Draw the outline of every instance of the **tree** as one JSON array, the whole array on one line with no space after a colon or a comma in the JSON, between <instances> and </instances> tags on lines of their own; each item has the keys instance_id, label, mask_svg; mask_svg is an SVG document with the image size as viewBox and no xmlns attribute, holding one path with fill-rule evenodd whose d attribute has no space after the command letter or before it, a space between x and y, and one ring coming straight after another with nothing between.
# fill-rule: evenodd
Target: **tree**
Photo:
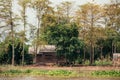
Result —
<instances>
[{"instance_id":1,"label":"tree","mask_svg":"<svg viewBox=\"0 0 120 80\"><path fill-rule=\"evenodd\" d=\"M2 65L7 64L11 64L12 54L12 42L10 38L10 36L7 36L3 42L0 42L0 64L4 64ZM22 54L21 53L23 49L21 48L23 48L23 44L21 40L20 36L16 35L14 39L15 52L14 56L15 54L15 63L16 65L20 65L22 60ZM31 54L28 54L28 47L26 44L24 48L25 48L25 52L24 56L25 54L25 59L24 63L27 64L31 64L32 62L32 58Z\"/></svg>"},{"instance_id":2,"label":"tree","mask_svg":"<svg viewBox=\"0 0 120 80\"><path fill-rule=\"evenodd\" d=\"M5 20L4 24L5 22L5 27L9 26L11 31L12 47L12 65L16 64L14 62L14 53L15 55L14 50L14 22L12 22L16 19L13 17L13 13L12 8L13 7L12 2L14 1L10 0L3 0L5 1L1 0L0 1L2 7L1 10L2 13L1 14L4 20Z\"/></svg>"},{"instance_id":3,"label":"tree","mask_svg":"<svg viewBox=\"0 0 120 80\"><path fill-rule=\"evenodd\" d=\"M98 35L95 33L99 32L97 31L97 27L100 27L101 26L102 12L101 14L102 9L99 5L92 3L89 3L85 4L79 7L78 11L77 12L77 16L76 14L77 18L76 16L77 19L76 20L79 26L80 25L81 26L80 31L81 29L80 34L82 34L81 38L83 39L86 44L86 41L89 45L91 49L90 50L90 64L93 64L94 60L94 51L95 45L97 38Z\"/></svg>"},{"instance_id":4,"label":"tree","mask_svg":"<svg viewBox=\"0 0 120 80\"><path fill-rule=\"evenodd\" d=\"M73 3L68 1L64 1L66 2L62 2L59 6L58 4L56 12L57 21L58 25L60 23L67 23L65 22L69 23L71 20L71 15L73 8Z\"/></svg>"},{"instance_id":5,"label":"tree","mask_svg":"<svg viewBox=\"0 0 120 80\"><path fill-rule=\"evenodd\" d=\"M32 0L32 5L34 9L35 10L37 15L36 14L37 22L37 26L36 35L36 39L34 40L36 48L35 51L36 49L35 54L34 62L36 63L36 57L38 49L38 46L41 45L37 43L41 43L40 40L40 29L41 25L42 17L45 13L49 13L50 12L52 8L49 6L50 2L49 0Z\"/></svg>"},{"instance_id":6,"label":"tree","mask_svg":"<svg viewBox=\"0 0 120 80\"><path fill-rule=\"evenodd\" d=\"M117 0L111 0L111 3L104 6L105 14L106 18L107 16L106 21L106 28L109 30L106 30L111 32L112 30L112 33L107 34L108 36L108 38L112 38L112 44L111 42L112 49L111 53L115 53L114 52L116 53L117 47L117 42L120 42L118 41L118 37L120 34L120 21L119 23L120 19L120 16L119 18L120 14L120 2Z\"/></svg>"},{"instance_id":7,"label":"tree","mask_svg":"<svg viewBox=\"0 0 120 80\"><path fill-rule=\"evenodd\" d=\"M57 56L59 58L62 56L64 56L66 60L66 64L67 62L69 63L73 63L73 65L75 61L77 58L78 53L79 55L80 46L81 48L81 43L79 39L78 38L78 34L79 34L77 26L74 24L59 24L61 25L48 26L46 31L44 35L45 35L45 39L48 43L49 44L55 45L56 46Z\"/></svg>"},{"instance_id":8,"label":"tree","mask_svg":"<svg viewBox=\"0 0 120 80\"><path fill-rule=\"evenodd\" d=\"M24 31L23 38L23 45L22 58L22 65L24 65L24 54L25 50L24 52L25 39L25 35L26 29L25 29L27 24L26 19L26 12L28 5L30 2L30 0L20 0L19 3L19 4L22 8L21 14L24 28L23 33Z\"/></svg>"}]
</instances>

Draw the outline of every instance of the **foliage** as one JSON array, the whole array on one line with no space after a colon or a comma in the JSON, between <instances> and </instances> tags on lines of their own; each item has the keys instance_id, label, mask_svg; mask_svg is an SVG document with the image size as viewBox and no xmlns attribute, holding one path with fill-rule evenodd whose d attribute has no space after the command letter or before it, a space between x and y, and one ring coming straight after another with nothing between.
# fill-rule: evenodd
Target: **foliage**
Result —
<instances>
[{"instance_id":1,"label":"foliage","mask_svg":"<svg viewBox=\"0 0 120 80\"><path fill-rule=\"evenodd\" d=\"M74 72L63 70L55 70L53 71L48 71L48 73L47 74L51 76L68 76L72 74Z\"/></svg>"},{"instance_id":2,"label":"foliage","mask_svg":"<svg viewBox=\"0 0 120 80\"><path fill-rule=\"evenodd\" d=\"M0 53L0 64L11 64L12 54L12 48L11 41L6 38L7 39L3 42L1 42L0 47L1 52ZM22 54L21 55L22 49L22 42L20 42L20 39L16 38L15 41L15 63L16 65L20 65L21 64ZM32 55L28 54L28 47L29 46L25 45L25 64L31 64L32 62ZM5 45L7 46L4 46Z\"/></svg>"},{"instance_id":3,"label":"foliage","mask_svg":"<svg viewBox=\"0 0 120 80\"><path fill-rule=\"evenodd\" d=\"M56 49L58 58L61 58L59 57L64 56L67 61L71 63L76 60L78 54L81 46L82 45L79 39L78 38L78 34L79 34L77 26L74 24L62 24L58 25L47 27L45 34L44 32L44 37L47 42L49 43L47 44L52 44L56 46Z\"/></svg>"},{"instance_id":4,"label":"foliage","mask_svg":"<svg viewBox=\"0 0 120 80\"><path fill-rule=\"evenodd\" d=\"M98 37L101 37L101 34L104 33L103 30L104 32L103 28L98 28L98 27L102 26L98 24L101 23L100 20L102 17L101 18L102 13L102 9L101 6L98 5L93 3L86 3L86 4L79 6L78 10L76 12L75 19L77 24L80 28L80 34L79 34L81 39L84 41L85 45L88 45L86 46L90 47L90 52L89 50L90 58L90 64L93 64L94 62L94 49L96 44L95 44ZM84 50L85 52L85 47Z\"/></svg>"},{"instance_id":5,"label":"foliage","mask_svg":"<svg viewBox=\"0 0 120 80\"><path fill-rule=\"evenodd\" d=\"M18 76L36 76L34 77L39 76L54 77L67 77L65 78L74 77L90 77L88 78L92 77L90 78L96 77L94 78L98 77L103 78L103 77L105 78L114 77L118 77L119 79L120 75L120 70L101 70L103 71L99 70L95 71L90 70L90 71L88 70L87 72L86 70L84 71L80 69L80 71L77 67L75 70L75 68L72 70L64 70L60 69L56 70L40 69L36 68L31 67L33 68L27 67L14 66L10 66L6 65L8 66L0 66L0 67L2 70L0 72L0 76L4 77L15 76L15 77Z\"/></svg>"},{"instance_id":6,"label":"foliage","mask_svg":"<svg viewBox=\"0 0 120 80\"><path fill-rule=\"evenodd\" d=\"M120 77L120 71L118 70L114 70L110 71L98 71L92 72L92 75L97 76L104 76L107 77L105 76L112 77Z\"/></svg>"},{"instance_id":7,"label":"foliage","mask_svg":"<svg viewBox=\"0 0 120 80\"><path fill-rule=\"evenodd\" d=\"M85 65L89 65L90 63L89 59L88 61L87 59L84 64Z\"/></svg>"},{"instance_id":8,"label":"foliage","mask_svg":"<svg viewBox=\"0 0 120 80\"><path fill-rule=\"evenodd\" d=\"M95 63L96 66L111 66L112 65L112 61L109 61L106 59L102 60L96 60Z\"/></svg>"},{"instance_id":9,"label":"foliage","mask_svg":"<svg viewBox=\"0 0 120 80\"><path fill-rule=\"evenodd\" d=\"M79 63L83 63L83 58L85 60L84 61L90 59L90 64L94 63L95 62L96 65L103 65L110 64L103 61L106 64L102 64L102 59L102 58L106 58L106 60L108 55L112 61L113 55L113 53L119 53L120 51L120 1L116 0L112 0L110 1L112 2L102 6L94 3L94 0L88 3L82 5L78 7L78 9L74 13L73 6L73 2L66 1L61 3L54 9L53 8L51 2L48 0L0 0L0 64L4 64L11 63L14 65L14 61L17 64L21 64L21 56L22 58L22 62L24 62L24 57L26 58L25 61L26 64L32 63L32 55L27 54L28 46L24 43L26 42L25 37L29 37L28 33L30 32L32 37L28 42L29 43L31 44L36 47L35 58L37 54L37 50L39 45L48 44L52 44L56 46L56 47L58 58L61 56L65 56L66 62L72 63L76 62ZM35 22L30 20L31 21L27 20L32 17L31 16L27 14L32 11L36 13L32 15L34 15L32 18L35 16ZM18 11L16 12L14 7L17 7ZM22 33L18 36L16 32ZM99 59L97 58L101 59L101 60L98 61L93 61ZM20 32L23 28L24 26L24 31ZM31 33L29 28L32 28ZM84 44L85 45L81 46L83 42ZM33 45L32 42L29 42L33 40ZM14 2L15 4L17 6L14 6ZM21 16L21 20L20 22L20 18ZM75 24L72 23L74 22ZM30 25L27 24L29 23ZM19 26L17 25L20 24ZM25 51L25 56L24 54ZM14 56L15 53L15 58Z\"/></svg>"},{"instance_id":10,"label":"foliage","mask_svg":"<svg viewBox=\"0 0 120 80\"><path fill-rule=\"evenodd\" d=\"M30 69L21 70L15 69L9 69L11 70L2 71L0 74L0 75L4 76L8 75L6 76L14 76L25 75L40 75L38 76L42 75L47 76L62 77L66 77L75 76L76 74L76 72L75 71L61 70L44 70ZM18 75L18 74L19 74L20 75Z\"/></svg>"}]
</instances>

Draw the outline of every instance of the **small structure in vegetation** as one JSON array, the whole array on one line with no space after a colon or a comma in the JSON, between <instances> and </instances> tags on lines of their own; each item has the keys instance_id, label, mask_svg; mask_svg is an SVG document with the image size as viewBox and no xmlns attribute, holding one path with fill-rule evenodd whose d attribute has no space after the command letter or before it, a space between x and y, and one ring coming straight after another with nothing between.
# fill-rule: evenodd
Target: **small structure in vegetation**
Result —
<instances>
[{"instance_id":1,"label":"small structure in vegetation","mask_svg":"<svg viewBox=\"0 0 120 80\"><path fill-rule=\"evenodd\" d=\"M42 45L38 47L38 49L36 59L36 65L49 65L50 66L56 64L60 64L58 65L63 64L65 63L65 59L62 55L59 59L57 56L56 50L54 49L56 49L54 45ZM30 54L34 54L36 52L34 47L29 47L29 52Z\"/></svg>"},{"instance_id":2,"label":"small structure in vegetation","mask_svg":"<svg viewBox=\"0 0 120 80\"><path fill-rule=\"evenodd\" d=\"M113 56L113 65L116 66L120 66L120 53L114 53Z\"/></svg>"},{"instance_id":3,"label":"small structure in vegetation","mask_svg":"<svg viewBox=\"0 0 120 80\"><path fill-rule=\"evenodd\" d=\"M38 47L37 55L36 59L37 57L36 62L36 64L40 65L40 64L44 65L49 64L55 64L57 60L56 55L55 46L53 45L42 45ZM30 47L29 49L29 53L32 54L36 53L35 52L35 48L34 47Z\"/></svg>"}]
</instances>

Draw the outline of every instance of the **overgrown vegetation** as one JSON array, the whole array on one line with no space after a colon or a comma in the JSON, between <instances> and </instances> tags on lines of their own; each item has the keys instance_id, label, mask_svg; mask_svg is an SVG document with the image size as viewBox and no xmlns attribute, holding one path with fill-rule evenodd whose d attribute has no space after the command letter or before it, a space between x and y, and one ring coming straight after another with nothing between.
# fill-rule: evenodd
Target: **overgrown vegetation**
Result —
<instances>
[{"instance_id":1,"label":"overgrown vegetation","mask_svg":"<svg viewBox=\"0 0 120 80\"><path fill-rule=\"evenodd\" d=\"M0 64L5 64L20 65L29 64L33 63L32 59L33 57L32 56L28 54L28 51L29 45L34 46L34 63L36 63L38 48L41 45L51 45L51 44L56 46L56 49L58 58L63 57L64 57L66 61L66 65L68 62L70 65L77 64L86 64L85 60L90 60L86 63L92 65L111 65L111 62L106 62L102 61L103 59L112 60L113 56L113 53L119 53L120 51L120 0L110 0L110 3L109 3L105 5L101 5L94 3L94 0L89 0L91 1L87 3L82 5L76 6L77 9L73 9L74 5L73 2L66 1L61 3L57 6L55 6L55 10L51 5L53 4L48 0L0 0ZM16 7L17 8L17 12L13 9ZM30 18L33 21L29 21ZM14 4L16 5L18 6L14 6ZM36 14L32 14L33 12ZM27 14L30 13L31 15Z\"/></svg>"},{"instance_id":2,"label":"overgrown vegetation","mask_svg":"<svg viewBox=\"0 0 120 80\"><path fill-rule=\"evenodd\" d=\"M64 70L60 69L56 70L40 69L36 68L31 68L25 67L25 68L18 66L14 67L12 66L8 66L6 70L6 66L0 66L1 69L4 69L2 70L0 70L0 76L4 77L15 76L15 77L18 76L39 76L54 77L61 77L65 78L76 77L99 77L104 78L102 77L106 78L113 77L119 78L120 76L120 70L101 70L103 71L99 70L96 71L92 70L85 71L83 70L76 70L78 69L72 70Z\"/></svg>"},{"instance_id":3,"label":"overgrown vegetation","mask_svg":"<svg viewBox=\"0 0 120 80\"><path fill-rule=\"evenodd\" d=\"M6 37L5 41L0 43L0 51L1 49L0 54L0 64L11 64L12 62L11 63L12 55L12 48L11 39L7 39ZM15 65L19 65L22 64L22 51L23 47L22 43L19 38L15 38L14 42L15 40L14 44L15 43L14 47L15 45L15 55L14 53L15 57ZM24 48L25 48L24 51L24 59L25 57L24 64L28 65L26 64L32 64L33 59L33 55L32 54L28 54L28 50L29 46L27 45L25 45Z\"/></svg>"},{"instance_id":4,"label":"overgrown vegetation","mask_svg":"<svg viewBox=\"0 0 120 80\"><path fill-rule=\"evenodd\" d=\"M9 69L11 70L2 71L0 72L0 76L26 76L27 75L32 76L30 75L35 76L45 76L58 77L77 77L78 75L75 71L61 70L46 70L32 69L27 69L23 70L17 69Z\"/></svg>"},{"instance_id":5,"label":"overgrown vegetation","mask_svg":"<svg viewBox=\"0 0 120 80\"><path fill-rule=\"evenodd\" d=\"M114 63L110 60L105 59L103 60L97 60L95 61L95 65L100 66L112 66L112 63Z\"/></svg>"},{"instance_id":6,"label":"overgrown vegetation","mask_svg":"<svg viewBox=\"0 0 120 80\"><path fill-rule=\"evenodd\" d=\"M92 72L93 77L94 76L105 77L120 77L120 70L113 70L109 71L98 71Z\"/></svg>"},{"instance_id":7,"label":"overgrown vegetation","mask_svg":"<svg viewBox=\"0 0 120 80\"><path fill-rule=\"evenodd\" d=\"M43 35L45 40L49 43L47 44L51 44L56 46L57 55L58 59L60 58L61 60L61 56L65 58L67 63L69 63L73 64L78 57L80 53L80 49L82 45L82 41L79 40L78 37L79 34L77 24L76 26L74 22L73 24L66 24L51 26L47 27L46 30Z\"/></svg>"}]
</instances>

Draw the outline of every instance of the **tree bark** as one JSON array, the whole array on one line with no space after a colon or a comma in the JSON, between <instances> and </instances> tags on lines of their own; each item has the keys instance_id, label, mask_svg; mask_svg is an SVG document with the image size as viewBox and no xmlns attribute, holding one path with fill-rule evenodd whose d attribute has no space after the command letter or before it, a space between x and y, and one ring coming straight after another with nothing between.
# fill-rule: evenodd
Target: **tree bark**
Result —
<instances>
[{"instance_id":1,"label":"tree bark","mask_svg":"<svg viewBox=\"0 0 120 80\"><path fill-rule=\"evenodd\" d=\"M102 54L103 47L100 47L100 51L101 51L100 55L101 61L103 59L103 55L102 57L103 52Z\"/></svg>"},{"instance_id":2,"label":"tree bark","mask_svg":"<svg viewBox=\"0 0 120 80\"><path fill-rule=\"evenodd\" d=\"M116 53L116 44L115 42L114 49L114 53Z\"/></svg>"},{"instance_id":3,"label":"tree bark","mask_svg":"<svg viewBox=\"0 0 120 80\"><path fill-rule=\"evenodd\" d=\"M23 51L22 56L22 64L24 67L24 58L25 46L25 33L26 21L26 15L25 17L26 10L26 6L24 4L23 9L23 14L24 26L24 30L23 43L23 49L22 53Z\"/></svg>"},{"instance_id":4,"label":"tree bark","mask_svg":"<svg viewBox=\"0 0 120 80\"><path fill-rule=\"evenodd\" d=\"M13 26L12 13L12 2L10 2L10 20L11 30L12 42L12 63L13 67L15 65L14 56L15 58L14 47L14 31Z\"/></svg>"},{"instance_id":5,"label":"tree bark","mask_svg":"<svg viewBox=\"0 0 120 80\"><path fill-rule=\"evenodd\" d=\"M92 65L92 44L91 42L90 49L91 47L90 52L90 65Z\"/></svg>"},{"instance_id":6,"label":"tree bark","mask_svg":"<svg viewBox=\"0 0 120 80\"><path fill-rule=\"evenodd\" d=\"M23 41L23 46L22 57L22 64L24 67L24 50L25 52L24 47L24 43Z\"/></svg>"},{"instance_id":7,"label":"tree bark","mask_svg":"<svg viewBox=\"0 0 120 80\"><path fill-rule=\"evenodd\" d=\"M93 45L92 52L92 65L94 62L94 51L95 47Z\"/></svg>"},{"instance_id":8,"label":"tree bark","mask_svg":"<svg viewBox=\"0 0 120 80\"><path fill-rule=\"evenodd\" d=\"M86 50L84 46L84 63L85 65L86 57L85 59L86 55L85 52L86 54Z\"/></svg>"},{"instance_id":9,"label":"tree bark","mask_svg":"<svg viewBox=\"0 0 120 80\"><path fill-rule=\"evenodd\" d=\"M37 56L39 44L38 46L39 43L38 43L40 31L40 20L41 20L40 16L37 16L38 22L38 23L37 36L36 45L36 49L34 59L34 63L38 62L37 61ZM39 10L38 12L40 12Z\"/></svg>"},{"instance_id":10,"label":"tree bark","mask_svg":"<svg viewBox=\"0 0 120 80\"><path fill-rule=\"evenodd\" d=\"M11 27L12 39L12 65L14 65L15 64L14 59L15 55L14 50L14 34L13 27L13 23L11 19Z\"/></svg>"}]
</instances>

